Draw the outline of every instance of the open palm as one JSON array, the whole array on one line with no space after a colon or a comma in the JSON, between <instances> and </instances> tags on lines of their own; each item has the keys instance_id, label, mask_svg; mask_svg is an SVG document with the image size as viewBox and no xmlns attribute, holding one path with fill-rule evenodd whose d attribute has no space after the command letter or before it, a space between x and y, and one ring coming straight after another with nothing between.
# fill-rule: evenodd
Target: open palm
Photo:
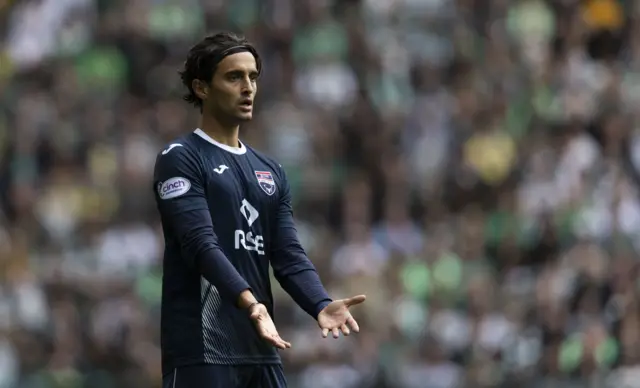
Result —
<instances>
[{"instance_id":1,"label":"open palm","mask_svg":"<svg viewBox=\"0 0 640 388\"><path fill-rule=\"evenodd\" d=\"M360 295L349 298L337 300L328 305L319 313L317 321L320 328L321 328L323 337L326 338L331 331L334 338L338 338L341 331L344 335L349 335L351 330L355 332L359 332L359 327L356 321L351 314L349 310L350 307L363 303L366 299L366 295Z\"/></svg>"},{"instance_id":2,"label":"open palm","mask_svg":"<svg viewBox=\"0 0 640 388\"><path fill-rule=\"evenodd\" d=\"M282 349L286 349L291 348L291 344L280 337L273 321L268 313L268 311L263 304L255 304L250 311L250 318L253 322L259 335L263 340L277 348Z\"/></svg>"}]
</instances>

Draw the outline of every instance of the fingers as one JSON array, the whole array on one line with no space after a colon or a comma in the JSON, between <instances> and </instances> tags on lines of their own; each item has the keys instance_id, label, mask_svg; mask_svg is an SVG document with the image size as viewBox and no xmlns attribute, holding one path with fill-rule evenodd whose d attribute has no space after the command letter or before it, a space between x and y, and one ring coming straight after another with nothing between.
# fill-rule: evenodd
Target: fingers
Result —
<instances>
[{"instance_id":1,"label":"fingers","mask_svg":"<svg viewBox=\"0 0 640 388\"><path fill-rule=\"evenodd\" d=\"M340 327L328 328L326 328L322 329L322 334L323 338L327 338L327 337L330 331L332 334L333 338L339 338L341 331L343 335L347 336L352 332L346 324L342 324ZM356 323L356 327L357 329L357 325Z\"/></svg>"},{"instance_id":2,"label":"fingers","mask_svg":"<svg viewBox=\"0 0 640 388\"><path fill-rule=\"evenodd\" d=\"M284 340L278 336L278 344L279 345L275 346L281 349L287 349L291 348L291 343L287 341Z\"/></svg>"},{"instance_id":3,"label":"fingers","mask_svg":"<svg viewBox=\"0 0 640 388\"><path fill-rule=\"evenodd\" d=\"M274 336L266 337L262 337L270 343L275 347L281 349L286 349L291 348L291 344L289 342L285 341L277 335L272 335Z\"/></svg>"},{"instance_id":4,"label":"fingers","mask_svg":"<svg viewBox=\"0 0 640 388\"><path fill-rule=\"evenodd\" d=\"M358 295L353 297L345 299L344 300L345 305L348 307L354 306L363 303L366 299L366 295Z\"/></svg>"},{"instance_id":5,"label":"fingers","mask_svg":"<svg viewBox=\"0 0 640 388\"><path fill-rule=\"evenodd\" d=\"M266 341L275 347L281 349L286 349L291 348L291 343L282 339L279 335L278 333L269 333L265 331L261 332L261 337Z\"/></svg>"},{"instance_id":6,"label":"fingers","mask_svg":"<svg viewBox=\"0 0 640 388\"><path fill-rule=\"evenodd\" d=\"M253 320L257 330L261 338L275 347L279 349L286 349L291 348L291 343L282 339L278 333L273 322L270 318L268 314L265 315L257 309L251 313L250 318Z\"/></svg>"},{"instance_id":7,"label":"fingers","mask_svg":"<svg viewBox=\"0 0 640 388\"><path fill-rule=\"evenodd\" d=\"M350 316L351 317L347 318L347 323L350 328L355 332L358 333L359 331L359 327L357 322L354 318Z\"/></svg>"}]
</instances>

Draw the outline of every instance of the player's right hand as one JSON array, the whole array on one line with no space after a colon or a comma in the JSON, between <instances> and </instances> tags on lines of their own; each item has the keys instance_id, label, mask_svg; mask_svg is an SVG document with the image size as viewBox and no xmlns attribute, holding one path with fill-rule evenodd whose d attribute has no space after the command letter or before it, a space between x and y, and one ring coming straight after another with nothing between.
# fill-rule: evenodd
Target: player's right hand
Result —
<instances>
[{"instance_id":1,"label":"player's right hand","mask_svg":"<svg viewBox=\"0 0 640 388\"><path fill-rule=\"evenodd\" d=\"M275 347L281 349L286 349L291 348L291 344L288 342L283 340L278 333L274 323L267 310L266 306L258 302L249 309L250 318L254 323L254 324L261 338Z\"/></svg>"}]
</instances>

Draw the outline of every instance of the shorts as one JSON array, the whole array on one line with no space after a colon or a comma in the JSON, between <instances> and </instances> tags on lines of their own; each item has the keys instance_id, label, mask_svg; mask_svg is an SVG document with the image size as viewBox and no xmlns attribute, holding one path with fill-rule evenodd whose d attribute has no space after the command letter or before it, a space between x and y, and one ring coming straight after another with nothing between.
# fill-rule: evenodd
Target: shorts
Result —
<instances>
[{"instance_id":1,"label":"shorts","mask_svg":"<svg viewBox=\"0 0 640 388\"><path fill-rule=\"evenodd\" d=\"M172 372L164 376L163 381L163 388L286 388L287 385L282 365L278 364L264 364L262 365L248 365L238 366L216 365L200 365L186 366L177 368Z\"/></svg>"}]
</instances>

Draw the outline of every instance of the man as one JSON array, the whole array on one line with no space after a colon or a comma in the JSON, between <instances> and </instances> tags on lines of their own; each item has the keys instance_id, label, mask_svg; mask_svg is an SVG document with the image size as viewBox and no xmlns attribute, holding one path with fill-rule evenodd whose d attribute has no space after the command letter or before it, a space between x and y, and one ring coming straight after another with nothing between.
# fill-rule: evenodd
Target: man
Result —
<instances>
[{"instance_id":1,"label":"man","mask_svg":"<svg viewBox=\"0 0 640 388\"><path fill-rule=\"evenodd\" d=\"M238 141L239 125L251 119L261 62L256 50L244 39L228 33L221 33L205 38L190 50L180 78L189 91L184 99L201 110L200 128L168 144L157 158L154 176L155 197L162 221L165 243L162 313L161 324L164 388L186 388L285 387L286 383L277 349L288 349L292 345L280 337L272 320L273 304L269 274L269 263L277 280L301 308L316 319L324 337L331 331L334 338L359 330L348 308L365 301L364 295L342 300L331 300L299 242L293 220L289 187L283 168L277 162Z\"/></svg>"}]
</instances>

